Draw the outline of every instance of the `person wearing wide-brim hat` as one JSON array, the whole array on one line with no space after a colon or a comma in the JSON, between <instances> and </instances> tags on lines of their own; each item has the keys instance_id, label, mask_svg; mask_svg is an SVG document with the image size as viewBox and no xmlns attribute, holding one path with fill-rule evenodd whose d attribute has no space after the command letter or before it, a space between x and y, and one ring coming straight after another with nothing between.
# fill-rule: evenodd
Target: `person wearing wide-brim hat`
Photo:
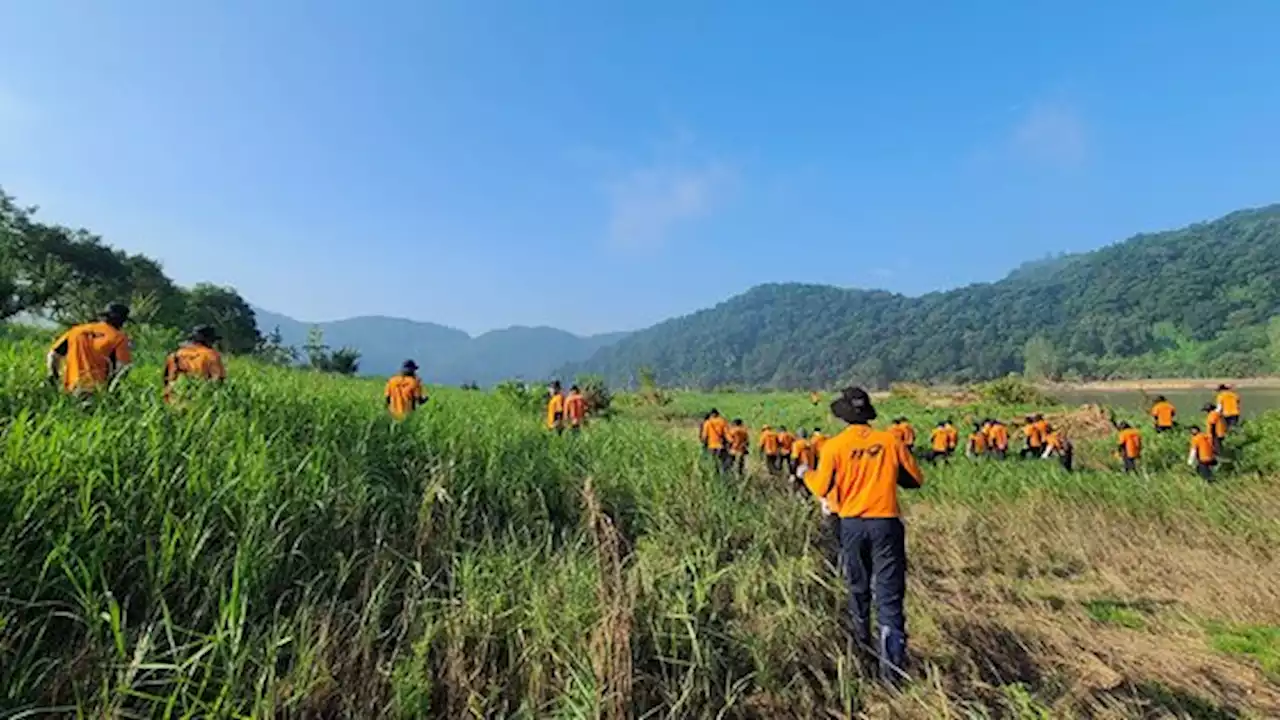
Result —
<instances>
[{"instance_id":1,"label":"person wearing wide-brim hat","mask_svg":"<svg viewBox=\"0 0 1280 720\"><path fill-rule=\"evenodd\" d=\"M907 646L904 606L906 579L905 529L900 517L896 488L919 488L924 477L912 454L897 435L870 427L877 415L869 395L861 387L846 388L831 405L832 414L850 425L827 441L816 469L800 466L795 473L813 494L822 499L825 510L838 517L842 564L851 592L849 601L855 634L864 662L878 661L881 679L896 685L906 678ZM873 596L876 606L878 633L873 643L870 620Z\"/></svg>"},{"instance_id":2,"label":"person wearing wide-brim hat","mask_svg":"<svg viewBox=\"0 0 1280 720\"><path fill-rule=\"evenodd\" d=\"M420 379L417 375L418 366L414 360L408 359L403 362L399 373L388 380L384 390L384 395L387 407L392 416L398 420L403 420L428 400L426 393Z\"/></svg>"}]
</instances>

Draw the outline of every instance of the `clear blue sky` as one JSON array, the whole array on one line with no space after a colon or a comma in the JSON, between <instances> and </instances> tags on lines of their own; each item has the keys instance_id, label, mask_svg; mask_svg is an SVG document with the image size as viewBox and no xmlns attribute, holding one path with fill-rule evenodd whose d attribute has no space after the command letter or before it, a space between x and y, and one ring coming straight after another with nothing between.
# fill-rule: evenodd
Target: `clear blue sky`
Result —
<instances>
[{"instance_id":1,"label":"clear blue sky","mask_svg":"<svg viewBox=\"0 0 1280 720\"><path fill-rule=\"evenodd\" d=\"M799 280L918 293L997 278L1025 259L1101 246L1138 232L1176 226L1280 199L1280 3L1275 0L1083 2L699 2L692 0L507 2L272 0L66 2L35 0L0 4L0 184L52 221L89 227L117 246L159 258L177 281L230 283L259 305L311 321L377 313L443 322L474 332L514 324L550 324L581 332L635 328L720 301L759 282Z\"/></svg>"}]
</instances>

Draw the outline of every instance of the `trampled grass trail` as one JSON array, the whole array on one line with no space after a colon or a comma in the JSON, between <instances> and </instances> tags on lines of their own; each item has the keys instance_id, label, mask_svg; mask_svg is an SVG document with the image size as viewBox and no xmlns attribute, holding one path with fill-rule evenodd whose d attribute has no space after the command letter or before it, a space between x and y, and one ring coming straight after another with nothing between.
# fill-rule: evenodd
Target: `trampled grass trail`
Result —
<instances>
[{"instance_id":1,"label":"trampled grass trail","mask_svg":"<svg viewBox=\"0 0 1280 720\"><path fill-rule=\"evenodd\" d=\"M0 716L167 717L835 717L852 716L983 717L1275 715L1273 630L1280 619L1277 560L1276 418L1254 422L1236 442L1242 458L1220 487L1206 488L1180 466L1182 438L1151 446L1152 472L1135 479L1097 469L1068 477L1045 463L956 463L929 471L929 486L907 502L912 568L909 610L918 682L894 698L857 678L846 652L843 587L814 503L754 469L745 480L719 477L702 463L693 436L676 437L668 425L709 401L757 426L775 415L793 424L823 419L805 398L783 396L688 397L674 409L623 408L616 420L594 423L580 438L548 436L536 417L489 393L440 390L410 422L395 424L382 412L379 383L234 362L222 392L187 391L177 409L159 403L159 358L147 357L117 393L86 408L42 386L40 342L0 339ZM1084 451L1105 465L1105 442Z\"/></svg>"}]
</instances>

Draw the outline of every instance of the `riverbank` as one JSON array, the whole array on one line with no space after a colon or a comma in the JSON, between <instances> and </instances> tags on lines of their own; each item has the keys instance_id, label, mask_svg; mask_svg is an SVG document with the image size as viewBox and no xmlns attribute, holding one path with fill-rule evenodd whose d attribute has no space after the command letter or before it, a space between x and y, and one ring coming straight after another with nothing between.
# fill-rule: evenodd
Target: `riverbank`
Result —
<instances>
[{"instance_id":1,"label":"riverbank","mask_svg":"<svg viewBox=\"0 0 1280 720\"><path fill-rule=\"evenodd\" d=\"M1254 378L1168 378L1088 381L1084 382L1038 383L1037 386L1049 393L1058 392L1099 391L1134 392L1146 390L1172 391L1185 390L1215 390L1218 386L1225 384L1236 388L1269 389L1280 389L1280 377L1258 377Z\"/></svg>"}]
</instances>

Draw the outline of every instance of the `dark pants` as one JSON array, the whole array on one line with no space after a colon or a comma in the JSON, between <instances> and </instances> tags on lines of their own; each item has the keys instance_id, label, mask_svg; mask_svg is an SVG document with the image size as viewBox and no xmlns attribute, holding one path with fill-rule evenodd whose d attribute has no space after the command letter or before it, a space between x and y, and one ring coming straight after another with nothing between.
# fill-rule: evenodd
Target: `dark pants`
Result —
<instances>
[{"instance_id":1,"label":"dark pants","mask_svg":"<svg viewBox=\"0 0 1280 720\"><path fill-rule=\"evenodd\" d=\"M1173 430L1174 428L1171 426L1164 426L1156 425L1155 430L1158 434Z\"/></svg>"},{"instance_id":2,"label":"dark pants","mask_svg":"<svg viewBox=\"0 0 1280 720\"><path fill-rule=\"evenodd\" d=\"M1059 461L1064 470L1068 472L1072 471L1073 467L1073 453L1069 451L1058 455Z\"/></svg>"},{"instance_id":3,"label":"dark pants","mask_svg":"<svg viewBox=\"0 0 1280 720\"><path fill-rule=\"evenodd\" d=\"M769 472L776 475L781 473L781 459L777 454L766 455L766 465Z\"/></svg>"},{"instance_id":4,"label":"dark pants","mask_svg":"<svg viewBox=\"0 0 1280 720\"><path fill-rule=\"evenodd\" d=\"M841 557L850 591L849 608L856 640L863 652L873 652L879 657L881 677L892 682L901 679L906 663L906 636L904 606L907 561L905 546L905 529L899 518L841 518L840 524ZM871 629L871 605L874 597L878 630L873 639Z\"/></svg>"},{"instance_id":5,"label":"dark pants","mask_svg":"<svg viewBox=\"0 0 1280 720\"><path fill-rule=\"evenodd\" d=\"M720 448L722 449L713 450L712 453L717 463L718 468L723 472L727 472L732 467L732 457L726 449Z\"/></svg>"},{"instance_id":6,"label":"dark pants","mask_svg":"<svg viewBox=\"0 0 1280 720\"><path fill-rule=\"evenodd\" d=\"M1044 448L1027 446L1022 449L1019 456L1024 459L1030 458L1033 459L1041 458Z\"/></svg>"},{"instance_id":7,"label":"dark pants","mask_svg":"<svg viewBox=\"0 0 1280 720\"><path fill-rule=\"evenodd\" d=\"M1213 483L1214 481L1213 463L1197 462L1197 474L1207 482Z\"/></svg>"},{"instance_id":8,"label":"dark pants","mask_svg":"<svg viewBox=\"0 0 1280 720\"><path fill-rule=\"evenodd\" d=\"M1132 457L1124 456L1122 457L1124 470L1125 473L1135 473L1137 470L1137 459Z\"/></svg>"},{"instance_id":9,"label":"dark pants","mask_svg":"<svg viewBox=\"0 0 1280 720\"><path fill-rule=\"evenodd\" d=\"M746 455L744 452L743 454L733 455L732 458L732 463L738 475L745 475Z\"/></svg>"},{"instance_id":10,"label":"dark pants","mask_svg":"<svg viewBox=\"0 0 1280 720\"><path fill-rule=\"evenodd\" d=\"M1213 439L1213 444L1215 455L1221 455L1223 446L1223 438L1215 436Z\"/></svg>"},{"instance_id":11,"label":"dark pants","mask_svg":"<svg viewBox=\"0 0 1280 720\"><path fill-rule=\"evenodd\" d=\"M997 460L1004 460L1006 457L1006 449L995 448L990 451L990 456Z\"/></svg>"},{"instance_id":12,"label":"dark pants","mask_svg":"<svg viewBox=\"0 0 1280 720\"><path fill-rule=\"evenodd\" d=\"M931 450L927 456L927 460L932 463L936 463L940 459L946 459L948 455L947 451Z\"/></svg>"},{"instance_id":13,"label":"dark pants","mask_svg":"<svg viewBox=\"0 0 1280 720\"><path fill-rule=\"evenodd\" d=\"M1224 420L1226 425L1229 429L1234 428L1238 426L1240 422L1240 416L1235 415L1233 416L1224 416Z\"/></svg>"}]
</instances>

